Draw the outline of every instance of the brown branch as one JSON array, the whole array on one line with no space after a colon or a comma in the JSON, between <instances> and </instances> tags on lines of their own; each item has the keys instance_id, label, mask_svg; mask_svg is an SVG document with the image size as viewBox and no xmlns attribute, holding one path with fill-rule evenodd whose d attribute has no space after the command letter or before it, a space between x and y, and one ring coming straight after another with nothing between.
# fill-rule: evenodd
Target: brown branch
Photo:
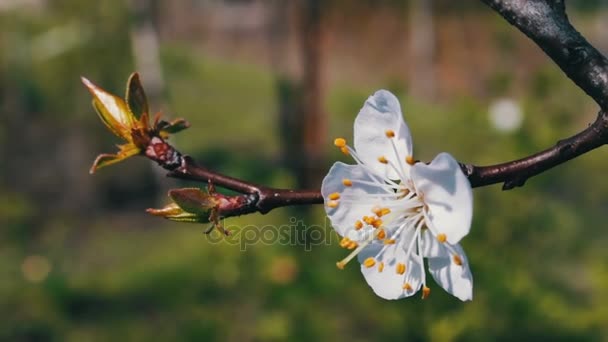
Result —
<instances>
[{"instance_id":1,"label":"brown branch","mask_svg":"<svg viewBox=\"0 0 608 342\"><path fill-rule=\"evenodd\" d=\"M144 155L169 171L168 176L176 178L198 181L211 184L243 194L247 195L241 206L234 206L222 212L222 217L229 217L258 212L265 214L273 209L286 206L318 204L323 203L323 199L319 191L311 190L296 190L272 188L252 183L215 172L197 164L191 157L182 154L162 138L156 137L151 139L149 147L145 151Z\"/></svg>"},{"instance_id":2,"label":"brown branch","mask_svg":"<svg viewBox=\"0 0 608 342\"><path fill-rule=\"evenodd\" d=\"M608 60L590 44L584 38L570 23L567 17L563 0L481 0L535 42L564 72L578 86L597 102L602 108L595 122L579 133L558 142L553 147L518 160L490 166L477 166L470 164L461 164L462 169L469 179L474 188L503 182L503 189L507 190L522 185L530 178L558 165L608 143ZM323 198L318 190L298 190L276 189L259 185L217 173L196 164L193 159L180 153L162 139L157 139L158 146L153 145L146 152L146 156L170 171L168 176L210 183L243 194L234 197L244 197L243 205L221 213L223 217L227 217L256 212L265 213L282 206L317 204L323 203Z\"/></svg>"},{"instance_id":3,"label":"brown branch","mask_svg":"<svg viewBox=\"0 0 608 342\"><path fill-rule=\"evenodd\" d=\"M562 70L571 80L591 97L605 110L608 106L608 59L604 56L594 47L571 25L566 14L564 0L481 0L537 44Z\"/></svg>"},{"instance_id":4,"label":"brown branch","mask_svg":"<svg viewBox=\"0 0 608 342\"><path fill-rule=\"evenodd\" d=\"M507 190L524 184L527 179L607 143L608 127L608 115L606 111L608 104L608 60L596 49L571 25L566 14L564 0L481 0L537 44L562 70L573 82L597 102L602 109L594 123L576 135L560 141L553 147L521 159L491 166L478 166L467 164L460 164L474 187L503 183L503 189Z\"/></svg>"},{"instance_id":5,"label":"brown branch","mask_svg":"<svg viewBox=\"0 0 608 342\"><path fill-rule=\"evenodd\" d=\"M275 208L286 206L299 205L318 204L323 203L323 199L319 191L309 190L300 190L278 189L255 184L242 180L217 173L198 165L190 156L184 156L182 165L176 169L171 171L167 176L178 178L206 182L212 182L214 185L238 192L248 194L257 195L257 200L251 204L259 213L266 213Z\"/></svg>"},{"instance_id":6,"label":"brown branch","mask_svg":"<svg viewBox=\"0 0 608 342\"><path fill-rule=\"evenodd\" d=\"M476 166L468 164L460 164L463 171L467 176L473 187L479 187L499 183L503 183L503 190L508 190L519 186L523 186L527 179L603 145L608 142L608 117L602 112L600 112L595 122L587 128L579 133L566 139L558 141L555 146L527 157L517 160L505 163L489 166Z\"/></svg>"}]
</instances>

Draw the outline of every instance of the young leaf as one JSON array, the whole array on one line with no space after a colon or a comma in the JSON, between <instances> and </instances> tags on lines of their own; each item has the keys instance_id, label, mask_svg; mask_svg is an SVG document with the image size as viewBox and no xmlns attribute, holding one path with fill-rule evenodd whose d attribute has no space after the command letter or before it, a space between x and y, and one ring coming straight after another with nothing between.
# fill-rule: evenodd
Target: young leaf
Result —
<instances>
[{"instance_id":1,"label":"young leaf","mask_svg":"<svg viewBox=\"0 0 608 342\"><path fill-rule=\"evenodd\" d=\"M129 79L127 84L126 99L128 106L130 110L136 119L138 119L144 114L149 112L148 101L139 77L139 73L132 73Z\"/></svg>"},{"instance_id":2,"label":"young leaf","mask_svg":"<svg viewBox=\"0 0 608 342\"><path fill-rule=\"evenodd\" d=\"M136 120L127 107L126 103L120 98L109 93L98 87L87 79L81 76L82 81L92 95L93 97L93 105L101 119L104 123L114 134L127 140L130 140L130 129Z\"/></svg>"}]
</instances>

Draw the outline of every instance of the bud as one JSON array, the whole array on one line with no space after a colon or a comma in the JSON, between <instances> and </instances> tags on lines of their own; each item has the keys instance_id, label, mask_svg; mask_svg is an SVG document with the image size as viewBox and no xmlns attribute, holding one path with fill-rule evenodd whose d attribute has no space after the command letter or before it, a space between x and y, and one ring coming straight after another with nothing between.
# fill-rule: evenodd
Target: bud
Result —
<instances>
[{"instance_id":1,"label":"bud","mask_svg":"<svg viewBox=\"0 0 608 342\"><path fill-rule=\"evenodd\" d=\"M178 119L168 122L160 119L160 113L156 115L154 122L150 124L150 116L147 98L137 73L133 73L128 79L125 100L107 92L81 76L82 81L93 97L93 106L104 124L108 127L111 132L127 143L118 146L120 150L114 154L102 154L98 156L90 169L90 173L94 173L99 168L113 164L133 156L142 154L155 136L165 140L170 134L175 133L189 127L189 123L183 119Z\"/></svg>"},{"instance_id":2,"label":"bud","mask_svg":"<svg viewBox=\"0 0 608 342\"><path fill-rule=\"evenodd\" d=\"M216 194L210 194L197 188L184 188L182 189L173 189L169 191L169 196L173 202L160 209L147 209L147 212L156 216L160 216L173 221L199 223L208 223L214 221L214 211L217 211L220 202L219 201Z\"/></svg>"}]
</instances>

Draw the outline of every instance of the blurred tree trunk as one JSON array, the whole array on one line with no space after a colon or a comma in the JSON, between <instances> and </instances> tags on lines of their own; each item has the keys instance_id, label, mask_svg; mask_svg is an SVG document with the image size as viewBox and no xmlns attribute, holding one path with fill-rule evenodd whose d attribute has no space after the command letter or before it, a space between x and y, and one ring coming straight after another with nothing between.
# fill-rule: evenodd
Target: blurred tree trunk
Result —
<instances>
[{"instance_id":1,"label":"blurred tree trunk","mask_svg":"<svg viewBox=\"0 0 608 342\"><path fill-rule=\"evenodd\" d=\"M425 99L433 99L436 94L435 69L434 70L436 38L435 40L432 0L412 0L409 10L410 26L410 65L408 87L412 96Z\"/></svg>"},{"instance_id":2,"label":"blurred tree trunk","mask_svg":"<svg viewBox=\"0 0 608 342\"><path fill-rule=\"evenodd\" d=\"M158 33L154 23L158 13L158 4L157 0L129 0L129 7L131 22L130 36L135 68L141 75L142 80L149 102L151 103L150 108L160 108L164 107L163 97L165 86L162 74ZM156 187L158 190L159 197L157 201L160 203L165 201L165 194L171 186L172 181L168 181L164 170L155 165L151 165L155 178ZM153 113L149 113L152 117L156 114L153 109Z\"/></svg>"},{"instance_id":3,"label":"blurred tree trunk","mask_svg":"<svg viewBox=\"0 0 608 342\"><path fill-rule=\"evenodd\" d=\"M302 4L300 28L299 30L303 69L302 86L302 122L298 127L303 130L302 144L303 148L302 154L304 164L297 171L300 186L306 188L318 187L325 173L325 153L328 142L327 134L328 128L327 114L324 109L324 56L326 41L326 33L323 20L323 10L326 3L322 0L304 0Z\"/></svg>"},{"instance_id":4,"label":"blurred tree trunk","mask_svg":"<svg viewBox=\"0 0 608 342\"><path fill-rule=\"evenodd\" d=\"M271 62L278 76L276 81L279 118L279 133L282 144L282 161L296 177L298 188L317 188L326 172L325 153L327 145L327 117L324 107L324 76L323 63L326 40L322 14L323 6L322 0L301 0L296 3L277 0L273 2L273 14L269 29ZM290 19L295 12L296 27L301 75L298 77L289 64L289 55Z\"/></svg>"}]
</instances>

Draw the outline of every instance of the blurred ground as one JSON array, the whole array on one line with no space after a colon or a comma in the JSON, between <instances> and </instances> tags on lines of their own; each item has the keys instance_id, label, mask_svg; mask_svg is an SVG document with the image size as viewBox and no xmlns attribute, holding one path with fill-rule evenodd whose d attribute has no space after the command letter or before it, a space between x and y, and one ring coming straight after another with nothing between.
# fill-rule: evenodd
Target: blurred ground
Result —
<instances>
[{"instance_id":1,"label":"blurred ground","mask_svg":"<svg viewBox=\"0 0 608 342\"><path fill-rule=\"evenodd\" d=\"M146 2L56 0L0 1L0 317L0 341L193 340L307 340L311 339L486 340L608 340L608 268L607 233L603 228L608 211L607 154L602 148L528 181L525 187L502 193L498 186L475 190L475 217L471 234L463 241L475 276L474 301L463 304L434 286L431 298L390 302L377 298L367 286L355 264L340 272L334 265L344 254L318 206L309 212L288 209L227 220L233 229L254 234L230 244L205 237L202 226L166 222L146 215L143 209L163 205L167 188L187 184L167 179L143 157L88 175L88 169L96 154L112 151L117 140L102 126L90 105L90 97L78 79L83 74L109 91L121 94L130 71L139 70L145 86L152 82L153 106L171 117L186 117L193 127L174 138L176 146L214 169L256 182L287 188L298 185L297 173L285 165L283 146L291 146L280 127L280 79L302 79L304 56L299 51L298 10L286 9L287 16L276 15L280 1L156 1L145 11ZM501 162L533 153L587 126L598 110L531 42L487 8L473 1L461 6L448 1L435 1L429 11L418 1L351 2L334 0L323 7L321 102L327 127L324 169L343 156L330 148L333 136L352 136L352 121L368 95L378 88L389 88L399 96L415 140L416 157L427 161L440 151L448 151L461 161L482 164ZM600 1L569 1L569 16L588 39L606 52L606 10ZM274 227L290 237L303 230L322 232L325 239L252 243L263 227ZM433 25L417 33L411 24L417 16L431 15ZM488 113L500 99L512 104L505 114ZM412 43L421 37L427 44Z\"/></svg>"}]
</instances>

